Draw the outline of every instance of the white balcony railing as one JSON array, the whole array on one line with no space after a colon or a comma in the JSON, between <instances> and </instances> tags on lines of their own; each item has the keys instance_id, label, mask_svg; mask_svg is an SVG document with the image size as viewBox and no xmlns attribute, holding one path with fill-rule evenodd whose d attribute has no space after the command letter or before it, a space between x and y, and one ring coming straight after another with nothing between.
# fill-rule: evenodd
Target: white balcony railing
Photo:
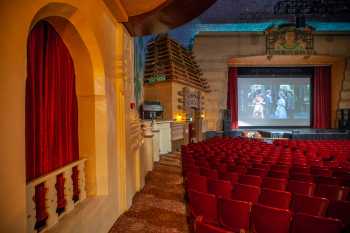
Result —
<instances>
[{"instance_id":1,"label":"white balcony railing","mask_svg":"<svg viewBox=\"0 0 350 233\"><path fill-rule=\"evenodd\" d=\"M44 176L38 178L29 182L26 186L27 220L27 232L30 233L47 230L56 224L62 216L68 213L74 209L75 205L82 201L86 198L85 179L85 163L87 159L81 159L58 169ZM46 190L45 199L45 208L48 215L47 219L41 225L39 229L36 225L37 221L36 214L35 189L37 185L41 185L44 184ZM62 174L64 178L64 196L66 203L65 207L62 211L57 211L57 191L56 186L57 180L57 176ZM78 200L74 201L73 198L73 177L72 179L73 168L78 170L78 178L79 196Z\"/></svg>"}]
</instances>

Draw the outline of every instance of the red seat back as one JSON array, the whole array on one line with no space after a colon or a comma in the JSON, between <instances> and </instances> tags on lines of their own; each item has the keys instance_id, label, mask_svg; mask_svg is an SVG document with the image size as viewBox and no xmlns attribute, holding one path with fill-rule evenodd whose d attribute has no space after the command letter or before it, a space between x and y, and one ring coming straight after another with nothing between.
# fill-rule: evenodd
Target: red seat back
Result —
<instances>
[{"instance_id":1,"label":"red seat back","mask_svg":"<svg viewBox=\"0 0 350 233\"><path fill-rule=\"evenodd\" d=\"M329 207L328 206L327 216L339 219L343 221L343 223L347 225L347 227L350 227L350 201L331 201Z\"/></svg>"},{"instance_id":2,"label":"red seat back","mask_svg":"<svg viewBox=\"0 0 350 233\"><path fill-rule=\"evenodd\" d=\"M293 224L292 233L340 233L342 229L343 225L341 221L338 219L327 218L319 216L315 216L299 213L294 216L294 220Z\"/></svg>"},{"instance_id":3,"label":"red seat back","mask_svg":"<svg viewBox=\"0 0 350 233\"><path fill-rule=\"evenodd\" d=\"M350 190L350 188L341 186L334 185L318 184L316 190L315 195L320 197L324 197L330 200L347 200Z\"/></svg>"},{"instance_id":4,"label":"red seat back","mask_svg":"<svg viewBox=\"0 0 350 233\"><path fill-rule=\"evenodd\" d=\"M290 180L287 185L287 191L298 194L309 195L309 196L313 194L314 193L315 185L314 183L298 181Z\"/></svg>"},{"instance_id":5,"label":"red seat back","mask_svg":"<svg viewBox=\"0 0 350 233\"><path fill-rule=\"evenodd\" d=\"M206 176L207 178L218 179L218 174L217 170L215 170L208 168L200 168L200 173L202 176Z\"/></svg>"},{"instance_id":6,"label":"red seat back","mask_svg":"<svg viewBox=\"0 0 350 233\"><path fill-rule=\"evenodd\" d=\"M220 179L225 180L226 180L230 181L232 185L234 185L238 182L239 176L239 174L234 172L226 172L224 173L220 173L219 175Z\"/></svg>"},{"instance_id":7,"label":"red seat back","mask_svg":"<svg viewBox=\"0 0 350 233\"><path fill-rule=\"evenodd\" d=\"M292 217L292 215L290 211L286 209L282 209L270 207L263 205L259 204L255 204L252 208L252 215L251 219L252 223L252 232L257 233L288 233L290 224Z\"/></svg>"},{"instance_id":8,"label":"red seat back","mask_svg":"<svg viewBox=\"0 0 350 233\"><path fill-rule=\"evenodd\" d=\"M210 223L214 223L217 224L218 222L217 213L218 215L217 204L217 199L215 195L211 194L203 193L193 190L189 190L188 192L189 200L189 205L191 217L195 218L199 216L203 216L205 221Z\"/></svg>"},{"instance_id":9,"label":"red seat back","mask_svg":"<svg viewBox=\"0 0 350 233\"><path fill-rule=\"evenodd\" d=\"M287 183L287 179L282 179L269 177L265 177L262 182L262 188L266 188L279 190L284 191L286 189Z\"/></svg>"},{"instance_id":10,"label":"red seat back","mask_svg":"<svg viewBox=\"0 0 350 233\"><path fill-rule=\"evenodd\" d=\"M315 176L330 176L332 175L332 171L327 168L321 168L315 167L311 167L311 174Z\"/></svg>"},{"instance_id":11,"label":"red seat back","mask_svg":"<svg viewBox=\"0 0 350 233\"><path fill-rule=\"evenodd\" d=\"M248 175L241 175L239 179L239 183L243 184L256 186L260 186L262 182L262 178L258 176Z\"/></svg>"},{"instance_id":12,"label":"red seat back","mask_svg":"<svg viewBox=\"0 0 350 233\"><path fill-rule=\"evenodd\" d=\"M315 176L315 180L314 178L316 184L320 184L337 185L342 185L342 180L335 177L327 176L317 176L316 178Z\"/></svg>"},{"instance_id":13,"label":"red seat back","mask_svg":"<svg viewBox=\"0 0 350 233\"><path fill-rule=\"evenodd\" d=\"M267 175L268 171L269 170L257 168L248 168L246 174L249 175L259 176L263 177Z\"/></svg>"},{"instance_id":14,"label":"red seat back","mask_svg":"<svg viewBox=\"0 0 350 233\"><path fill-rule=\"evenodd\" d=\"M247 202L235 200L221 198L220 197L218 206L219 210L219 221L222 226L227 229L229 229L235 232L239 232L243 230L248 233L249 227L250 211L251 207L249 203Z\"/></svg>"},{"instance_id":15,"label":"red seat back","mask_svg":"<svg viewBox=\"0 0 350 233\"><path fill-rule=\"evenodd\" d=\"M271 189L262 189L261 192L258 202L264 205L284 209L289 209L289 207L291 199L291 194L290 192L282 191Z\"/></svg>"},{"instance_id":16,"label":"red seat back","mask_svg":"<svg viewBox=\"0 0 350 233\"><path fill-rule=\"evenodd\" d=\"M189 191L189 189L195 190L201 192L207 193L208 192L207 179L205 176L202 176L193 174L189 174L186 180L186 187Z\"/></svg>"},{"instance_id":17,"label":"red seat back","mask_svg":"<svg viewBox=\"0 0 350 233\"><path fill-rule=\"evenodd\" d=\"M289 173L284 171L275 171L273 170L269 172L269 177L278 178L287 178L289 177Z\"/></svg>"},{"instance_id":18,"label":"red seat back","mask_svg":"<svg viewBox=\"0 0 350 233\"><path fill-rule=\"evenodd\" d=\"M310 173L310 169L309 167L305 167L295 166L290 168L290 173L301 173L308 174Z\"/></svg>"},{"instance_id":19,"label":"red seat back","mask_svg":"<svg viewBox=\"0 0 350 233\"><path fill-rule=\"evenodd\" d=\"M208 179L208 192L214 194L218 197L220 197L231 198L232 190L232 185L230 181Z\"/></svg>"},{"instance_id":20,"label":"red seat back","mask_svg":"<svg viewBox=\"0 0 350 233\"><path fill-rule=\"evenodd\" d=\"M205 222L202 217L197 217L199 218L196 218L194 230L195 233L234 233L213 225L206 223Z\"/></svg>"},{"instance_id":21,"label":"red seat back","mask_svg":"<svg viewBox=\"0 0 350 233\"><path fill-rule=\"evenodd\" d=\"M289 174L289 178L292 180L302 181L307 182L312 182L314 181L314 177L309 173L298 173L292 172Z\"/></svg>"},{"instance_id":22,"label":"red seat back","mask_svg":"<svg viewBox=\"0 0 350 233\"><path fill-rule=\"evenodd\" d=\"M317 216L324 216L326 213L329 204L329 200L325 198L317 197L313 197L305 195L304 195L297 194L293 195L292 205L291 209L292 209L294 213L304 213Z\"/></svg>"},{"instance_id":23,"label":"red seat back","mask_svg":"<svg viewBox=\"0 0 350 233\"><path fill-rule=\"evenodd\" d=\"M239 183L234 186L233 194L232 192L232 198L238 200L250 202L254 203L257 202L258 198L260 194L260 187L250 185L240 184Z\"/></svg>"}]
</instances>

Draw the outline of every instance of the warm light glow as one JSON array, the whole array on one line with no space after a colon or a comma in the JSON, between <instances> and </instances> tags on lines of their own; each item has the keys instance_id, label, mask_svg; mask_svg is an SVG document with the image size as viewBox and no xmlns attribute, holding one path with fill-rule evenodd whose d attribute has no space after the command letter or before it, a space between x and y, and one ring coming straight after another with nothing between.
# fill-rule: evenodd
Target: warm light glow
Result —
<instances>
[{"instance_id":1,"label":"warm light glow","mask_svg":"<svg viewBox=\"0 0 350 233\"><path fill-rule=\"evenodd\" d=\"M176 119L175 117L176 121L182 121L182 115L178 114L176 114Z\"/></svg>"},{"instance_id":2,"label":"warm light glow","mask_svg":"<svg viewBox=\"0 0 350 233\"><path fill-rule=\"evenodd\" d=\"M205 114L203 112L201 115L201 118L205 119L203 118L205 118Z\"/></svg>"}]
</instances>

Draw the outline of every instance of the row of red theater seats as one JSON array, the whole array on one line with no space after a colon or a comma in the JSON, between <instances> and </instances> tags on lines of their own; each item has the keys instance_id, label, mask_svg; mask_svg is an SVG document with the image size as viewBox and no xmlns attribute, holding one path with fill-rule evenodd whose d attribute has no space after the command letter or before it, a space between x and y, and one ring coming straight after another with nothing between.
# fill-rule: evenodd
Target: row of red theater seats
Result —
<instances>
[{"instance_id":1,"label":"row of red theater seats","mask_svg":"<svg viewBox=\"0 0 350 233\"><path fill-rule=\"evenodd\" d=\"M287 192L283 192L269 189L263 189L262 195L260 197L260 202L263 202L264 204L268 204L273 206L279 203L286 203L289 201L285 202L279 202L279 201L283 200L283 198L281 199L278 198L275 201L273 198L266 198L266 193L274 193L276 197L276 194L276 193L283 196L283 194L287 195L287 197L291 195L291 194ZM210 189L207 191L213 191L212 188L214 186L221 186L217 184L219 184L222 182L220 181L212 180L208 183L214 184L213 183L217 185L209 185L208 189ZM315 200L322 200L327 202L328 203L329 201L327 199L314 197L306 197L304 198L309 198L310 203L315 203ZM339 202L342 204L339 206L345 206L341 201L333 201L331 206L333 206L337 203L339 205ZM319 208L316 207L316 205L311 205L311 209L315 209L312 211L315 211ZM334 195L335 192L333 191L329 192L334 194L332 195L334 196L330 198L333 199L337 199L335 196L339 197L336 195L338 194ZM243 185L239 184L235 186L241 187L245 187L244 186L248 187L250 185ZM290 181L289 184L289 188L291 185L291 183L299 183L296 181ZM311 183L311 190L313 190L315 185ZM250 188L257 189L259 190L259 187L256 187L250 186ZM229 187L231 185L229 181L225 183L229 185L226 187ZM243 195L245 198L241 198L241 199L245 200L244 199L250 195ZM335 187L339 188L335 191L338 192L339 192L340 188L339 190L340 187L336 186ZM215 194L219 195L223 195L220 193L222 190ZM285 156L289 154L287 153L285 153L280 155ZM265 178L264 181L267 180L270 179L270 180L274 178ZM326 188L326 192L322 194L329 194ZM192 155L196 152L192 153L194 152L186 154L189 155L193 154ZM326 185L321 185L320 187L324 186L324 187L329 187ZM308 193L306 193L310 195L312 192L312 191ZM255 199L260 193L260 191L258 195L255 195ZM282 179L275 179L274 180L284 180ZM344 194L344 190L340 192ZM205 168L200 169L205 171L205 169ZM188 158L191 156L185 156ZM264 176L264 174L261 174L261 176ZM231 191L228 191L228 193L231 193ZM294 201L293 203L299 203ZM183 162L184 162L186 163L187 162L183 160ZM306 183L304 182L298 182L301 183ZM264 187L264 182L262 186ZM239 197L234 197L239 199ZM311 214L315 214L312 212L311 212ZM242 189L243 188L238 188L238 189ZM274 200L272 203L271 200L272 200ZM192 174L193 176L193 172L192 170ZM346 196L345 194L345 196L343 195L345 198ZM284 204L285 206L288 204ZM322 175L326 175L325 174L322 174ZM334 185L333 187L330 188L334 188ZM327 175L329 175L330 174L326 174ZM224 183L226 182L224 181L223 181ZM227 189L230 190L230 188ZM348 210L349 209L345 210L348 211ZM345 218L344 222L346 220ZM204 153L199 153L202 154ZM243 182L245 181L240 181ZM285 184L284 187L286 186ZM231 189L232 191L232 186ZM270 204L269 201L270 199ZM278 201L276 201L277 200L280 200ZM344 202L347 203L349 202ZM305 205L300 205L303 206ZM279 206L282 207L284 206ZM325 209L327 208L322 208ZM337 211L340 212L342 211ZM252 152L251 154L253 154ZM207 172L203 172L205 173ZM207 173L206 175L208 175ZM320 175L319 173L318 175ZM247 177L246 175L245 177ZM259 176L258 178L260 178ZM243 178L242 180L244 180ZM237 188L235 189L237 190ZM320 190L322 190L321 188ZM265 199L264 197L265 195ZM324 204L323 206L325 206ZM337 209L339 209L338 207ZM339 215L341 215L340 213ZM212 232L211 230L210 232ZM274 230L273 232L275 232ZM237 182L237 179L236 180ZM346 189L345 190L346 192ZM278 194L277 196L278 197ZM253 201L254 203L254 200ZM314 201L311 201L312 200Z\"/></svg>"},{"instance_id":2,"label":"row of red theater seats","mask_svg":"<svg viewBox=\"0 0 350 233\"><path fill-rule=\"evenodd\" d=\"M270 170L258 168L247 168L244 166L232 166L228 167L224 164L221 164L216 167L199 167L191 165L190 166L186 165L188 163L183 163L183 173L185 177L188 174L196 174L205 176L210 178L217 179L230 180L234 184L238 180L239 176L247 175L246 179L249 184L260 186L264 177L269 177L273 178L295 180L307 182L314 182L318 184L325 184L343 186L350 186L350 173L346 171L339 171L323 170L323 169L311 171L312 172L303 171L304 167L293 167L288 171L283 171L279 169L270 169Z\"/></svg>"},{"instance_id":3,"label":"row of red theater seats","mask_svg":"<svg viewBox=\"0 0 350 233\"><path fill-rule=\"evenodd\" d=\"M342 164L348 162L342 154L342 159L338 159L335 155L329 154L329 157L324 158L320 158L317 154L309 155L304 155L300 152L276 151L263 150L255 151L258 149L252 150L237 151L233 149L229 152L191 152L183 153L183 159L192 160L190 159L206 160L204 159L212 160L216 162L220 161L229 163L232 162L264 164L270 165L273 164L279 164L287 166L295 165L302 166L311 166L328 167L332 168L337 166L341 166ZM347 155L350 154L348 151Z\"/></svg>"},{"instance_id":4,"label":"row of red theater seats","mask_svg":"<svg viewBox=\"0 0 350 233\"><path fill-rule=\"evenodd\" d=\"M206 160L204 159L212 160L215 162L221 161L231 163L229 162L242 163L251 163L272 165L273 164L279 164L287 166L293 166L291 165L300 166L312 166L327 167L332 168L338 166L340 166L347 161L341 162L334 157L330 156L329 158L319 158L315 156L304 155L294 154L289 154L285 152L280 152L258 151L260 152L252 151L246 152L227 153L221 156L208 154L208 158L202 153L197 153L198 160ZM183 158L189 160L191 159L190 155Z\"/></svg>"},{"instance_id":5,"label":"row of red theater seats","mask_svg":"<svg viewBox=\"0 0 350 233\"><path fill-rule=\"evenodd\" d=\"M315 160L311 160L303 158L298 158L294 157L293 159L287 158L275 158L266 156L265 158L258 159L260 158L250 156L249 158L235 157L230 156L224 157L213 156L208 158L203 156L191 156L187 155L182 158L184 168L189 167L200 167L216 169L223 169L233 171L237 167L244 170L250 168L254 173L253 168L258 175L265 175L270 171L282 173L302 173L311 174L317 176L333 176L331 175L339 176L344 175L350 177L350 169L345 167L338 166L337 163L326 163L328 164L332 164L332 166L325 166L325 161Z\"/></svg>"},{"instance_id":6,"label":"row of red theater seats","mask_svg":"<svg viewBox=\"0 0 350 233\"><path fill-rule=\"evenodd\" d=\"M257 183L251 178L257 178L262 179L259 177L255 177L247 175L240 176L238 179L230 180L231 181L208 178L207 177L195 174L189 174L185 180L185 185L187 189L192 189L203 192L207 192L230 198L235 187L239 187L244 192L242 195L243 200L254 202L260 194L261 188L274 190L282 192L286 191L294 194L313 195L326 198L330 200L350 200L350 187L324 184L318 184L317 187L314 183L290 180L265 177L261 182Z\"/></svg>"},{"instance_id":7,"label":"row of red theater seats","mask_svg":"<svg viewBox=\"0 0 350 233\"><path fill-rule=\"evenodd\" d=\"M332 141L332 143L327 143L327 141L316 141L309 143L305 143L308 141L296 140L292 140L282 141L278 143L274 143L274 145L264 143L260 141L252 140L241 139L217 138L208 141L204 143L192 144L191 147L187 147L188 151L194 150L198 152L221 152L219 151L229 152L233 149L240 150L240 149L263 148L269 150L277 150L286 149L293 152L297 151L301 152L305 154L319 153L319 157L327 156L327 152L332 154L341 153L349 153L350 149L350 141Z\"/></svg>"},{"instance_id":8,"label":"row of red theater seats","mask_svg":"<svg viewBox=\"0 0 350 233\"><path fill-rule=\"evenodd\" d=\"M236 183L232 193L232 186L229 182L210 179L209 178L207 183L205 177L190 175L185 182L187 190L192 190L192 192L199 192L203 196L210 195L213 197L222 197L228 200L238 200L250 203L257 203L276 208L285 209L289 209L295 213L304 213L316 216L324 216L327 212L329 216L340 218L348 227L350 220L350 201L342 201L350 190L345 191L335 190L322 190L321 188L319 195L324 196L330 195L329 197L331 201L323 197L315 197L311 196L314 185L309 183L294 181L290 181L286 189L292 192L287 192L275 189L266 188L260 189L260 187ZM208 205L205 201L207 198L200 199L191 197L189 199L190 206L194 203L198 203L194 206L204 206L207 210ZM271 186L276 187L273 181ZM330 187L326 185L325 188ZM271 178L265 178L268 180ZM293 199L291 193L293 193Z\"/></svg>"},{"instance_id":9,"label":"row of red theater seats","mask_svg":"<svg viewBox=\"0 0 350 233\"><path fill-rule=\"evenodd\" d=\"M194 228L196 233L227 233L231 232L278 233L339 233L344 229L344 225L342 221L338 219L339 210L329 209L329 215L336 218L317 216L304 213L292 213L291 210L272 207L258 203L252 204L248 202L219 197L218 199L215 195L198 192L193 190L188 190L189 201L190 221L196 220ZM346 217L348 212L343 213ZM337 206L332 207L337 209Z\"/></svg>"}]
</instances>

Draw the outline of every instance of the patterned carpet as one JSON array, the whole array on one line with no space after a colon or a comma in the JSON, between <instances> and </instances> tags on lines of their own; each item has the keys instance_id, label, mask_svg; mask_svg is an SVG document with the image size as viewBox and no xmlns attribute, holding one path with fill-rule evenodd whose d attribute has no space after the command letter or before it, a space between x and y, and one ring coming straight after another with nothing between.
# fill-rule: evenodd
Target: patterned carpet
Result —
<instances>
[{"instance_id":1,"label":"patterned carpet","mask_svg":"<svg viewBox=\"0 0 350 233\"><path fill-rule=\"evenodd\" d=\"M112 233L188 233L189 230L186 218L186 206L184 200L184 196L183 179L181 174L180 155L178 154L170 154L161 156L160 162L155 163L153 171L148 174L146 178L146 185L141 191L135 195L132 207L118 219L109 232Z\"/></svg>"}]
</instances>

